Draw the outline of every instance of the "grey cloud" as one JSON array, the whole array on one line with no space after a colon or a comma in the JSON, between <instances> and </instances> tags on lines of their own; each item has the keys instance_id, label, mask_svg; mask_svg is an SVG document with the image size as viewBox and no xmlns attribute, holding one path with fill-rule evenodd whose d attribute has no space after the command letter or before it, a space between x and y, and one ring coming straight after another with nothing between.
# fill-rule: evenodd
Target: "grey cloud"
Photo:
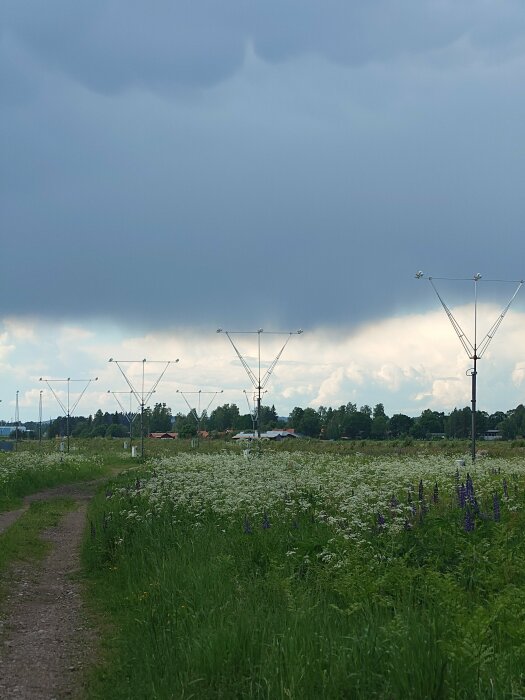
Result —
<instances>
[{"instance_id":1,"label":"grey cloud","mask_svg":"<svg viewBox=\"0 0 525 700\"><path fill-rule=\"evenodd\" d=\"M481 6L474 0L401 0L395 3L384 0L353 2L346 0L266 0L249 4L240 0L210 0L138 2L123 0L50 0L46 2L6 0L2 12L3 37L16 41L49 66L66 74L93 90L110 93L133 87L164 91L174 87L203 87L215 84L229 77L243 65L247 43L251 42L260 56L268 61L280 61L307 53L319 54L331 61L354 65L391 60L400 57L423 54L448 47L463 38L485 50L516 42L522 46L525 23L525 9L519 1Z\"/></svg>"},{"instance_id":2,"label":"grey cloud","mask_svg":"<svg viewBox=\"0 0 525 700\"><path fill-rule=\"evenodd\" d=\"M349 62L445 45L473 32L465 16L472 3L455 3L448 19L440 3L429 5L442 19L431 28L414 4L398 3L397 8L414 8L413 19L402 28L385 3L325 3L322 17L315 3L263 3L238 11L240 3L165 3L161 21L149 5L93 2L3 3L1 51L11 62L0 66L10 97L1 115L0 146L2 153L0 208L2 235L2 297L11 312L59 317L98 316L144 325L269 325L350 324L402 310L433 306L432 291L412 278L418 268L435 275L464 276L478 271L496 277L520 277L524 274L522 232L525 204L522 193L524 101L520 65L423 67L418 63L369 63L348 71L311 55L307 61L283 61L306 51ZM185 99L166 99L150 90L123 90L129 86L206 85L229 75L244 60L245 39L252 40L259 55L284 62L271 66L254 58L233 80ZM497 33L481 35L490 13L486 10L476 40L496 50L505 43ZM519 43L517 5L509 5L517 20L502 19L504 35ZM193 13L175 43L173 27L192 7ZM351 24L354 40L345 43L343 27Z\"/></svg>"}]
</instances>

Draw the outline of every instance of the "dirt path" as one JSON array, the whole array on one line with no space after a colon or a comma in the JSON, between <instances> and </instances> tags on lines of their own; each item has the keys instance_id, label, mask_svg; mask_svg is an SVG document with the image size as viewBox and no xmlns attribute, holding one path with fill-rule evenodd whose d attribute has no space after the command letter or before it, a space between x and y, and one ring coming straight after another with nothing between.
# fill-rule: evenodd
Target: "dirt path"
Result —
<instances>
[{"instance_id":1,"label":"dirt path","mask_svg":"<svg viewBox=\"0 0 525 700\"><path fill-rule=\"evenodd\" d=\"M9 594L0 611L0 699L5 700L50 700L54 698L82 698L82 670L94 658L94 636L85 622L80 586L71 576L80 568L79 549L86 518L87 503L101 483L97 480L93 482L62 486L33 495L25 499L24 511L32 501L61 497L71 497L79 504L76 510L67 514L58 525L45 531L42 536L52 544L51 552L41 564L17 564L9 573ZM0 526L10 520L3 514Z\"/></svg>"}]
</instances>

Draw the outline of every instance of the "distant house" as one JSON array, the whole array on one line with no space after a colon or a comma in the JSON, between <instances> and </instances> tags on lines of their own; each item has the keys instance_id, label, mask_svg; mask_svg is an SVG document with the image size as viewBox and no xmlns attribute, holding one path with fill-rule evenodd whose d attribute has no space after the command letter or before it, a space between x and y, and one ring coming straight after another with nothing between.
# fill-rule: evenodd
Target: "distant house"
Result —
<instances>
[{"instance_id":1,"label":"distant house","mask_svg":"<svg viewBox=\"0 0 525 700\"><path fill-rule=\"evenodd\" d=\"M261 433L261 439L279 441L285 439L296 438L298 437L292 430L272 430ZM232 437L233 440L241 441L245 440L249 441L257 438L257 434L252 432L240 432Z\"/></svg>"},{"instance_id":2,"label":"distant house","mask_svg":"<svg viewBox=\"0 0 525 700\"><path fill-rule=\"evenodd\" d=\"M178 437L178 433L176 432L153 432L148 435L149 438L158 439L177 439Z\"/></svg>"},{"instance_id":3,"label":"distant house","mask_svg":"<svg viewBox=\"0 0 525 700\"><path fill-rule=\"evenodd\" d=\"M7 425L3 426L0 426L0 437L9 437L11 434L16 432L17 427L13 425ZM18 430L19 434L27 432L26 427L19 425Z\"/></svg>"},{"instance_id":4,"label":"distant house","mask_svg":"<svg viewBox=\"0 0 525 700\"><path fill-rule=\"evenodd\" d=\"M484 433L483 438L483 439L488 441L501 440L503 439L503 436L501 430L493 429L489 429Z\"/></svg>"}]
</instances>

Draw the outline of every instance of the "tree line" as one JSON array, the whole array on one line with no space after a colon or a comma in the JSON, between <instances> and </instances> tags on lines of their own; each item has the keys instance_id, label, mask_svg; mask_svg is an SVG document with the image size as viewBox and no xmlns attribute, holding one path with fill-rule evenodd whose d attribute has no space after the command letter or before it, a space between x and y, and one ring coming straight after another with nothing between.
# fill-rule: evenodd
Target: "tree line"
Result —
<instances>
[{"instance_id":1,"label":"tree line","mask_svg":"<svg viewBox=\"0 0 525 700\"><path fill-rule=\"evenodd\" d=\"M292 428L296 432L309 437L331 440L348 439L372 439L379 440L404 437L423 439L443 436L449 438L470 438L472 411L467 407L447 413L425 409L417 418L400 413L387 416L383 404L379 403L373 407L365 405L358 409L356 404L350 402L336 408L320 406L319 409L295 407L287 418L278 417L275 406L261 406L261 430ZM156 403L153 408L145 407L142 423L142 431L144 435L154 432L177 432L182 438L196 435L199 429L214 434L221 434L227 431L247 431L255 428L254 416L249 413L241 414L236 403L227 403L214 409L208 416L205 411L199 418L195 411L173 415L170 407L163 403ZM137 437L141 434L141 414L130 415L120 412L110 413L99 410L92 416L69 417L70 433L73 437L129 437L131 423L132 434ZM478 436L483 435L488 430L499 430L504 439L514 439L519 436L525 436L525 407L521 404L507 412L497 411L492 414L482 411L476 411L476 424ZM52 438L66 434L66 417L54 418L44 429L45 437ZM34 438L39 435L39 423L26 421L25 426Z\"/></svg>"}]
</instances>

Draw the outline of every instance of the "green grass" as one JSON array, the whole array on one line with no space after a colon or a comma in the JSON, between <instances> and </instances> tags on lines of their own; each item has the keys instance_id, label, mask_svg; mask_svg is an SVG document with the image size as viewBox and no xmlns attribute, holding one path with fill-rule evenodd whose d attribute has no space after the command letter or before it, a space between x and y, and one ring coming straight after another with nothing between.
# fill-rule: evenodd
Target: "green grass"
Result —
<instances>
[{"instance_id":1,"label":"green grass","mask_svg":"<svg viewBox=\"0 0 525 700\"><path fill-rule=\"evenodd\" d=\"M112 469L118 466L124 467L131 463L125 459L125 455L116 455L104 456L93 454L74 453L61 455L55 452L38 452L29 450L8 454L0 454L0 512L20 507L23 497L44 489L63 484L86 481L110 474Z\"/></svg>"},{"instance_id":2,"label":"green grass","mask_svg":"<svg viewBox=\"0 0 525 700\"><path fill-rule=\"evenodd\" d=\"M29 508L18 520L0 535L0 574L4 573L11 564L17 561L41 560L49 550L50 544L39 536L42 530L56 525L66 513L74 509L76 503L70 499L55 499L50 501L34 502Z\"/></svg>"},{"instance_id":3,"label":"green grass","mask_svg":"<svg viewBox=\"0 0 525 700\"><path fill-rule=\"evenodd\" d=\"M408 530L386 533L371 525L362 543L350 544L341 534L307 510L293 516L283 508L269 512L270 528L262 528L262 515L249 521L251 532L245 532L243 512L224 517L202 507L198 520L182 507L165 505L155 512L130 483L119 499L99 497L91 506L91 528L84 544L83 558L92 608L104 622L101 663L90 679L89 698L336 698L516 698L525 697L525 547L523 509L506 513L501 522L478 518L474 532L464 531L463 513L454 502L446 499L431 507L424 520Z\"/></svg>"}]
</instances>

